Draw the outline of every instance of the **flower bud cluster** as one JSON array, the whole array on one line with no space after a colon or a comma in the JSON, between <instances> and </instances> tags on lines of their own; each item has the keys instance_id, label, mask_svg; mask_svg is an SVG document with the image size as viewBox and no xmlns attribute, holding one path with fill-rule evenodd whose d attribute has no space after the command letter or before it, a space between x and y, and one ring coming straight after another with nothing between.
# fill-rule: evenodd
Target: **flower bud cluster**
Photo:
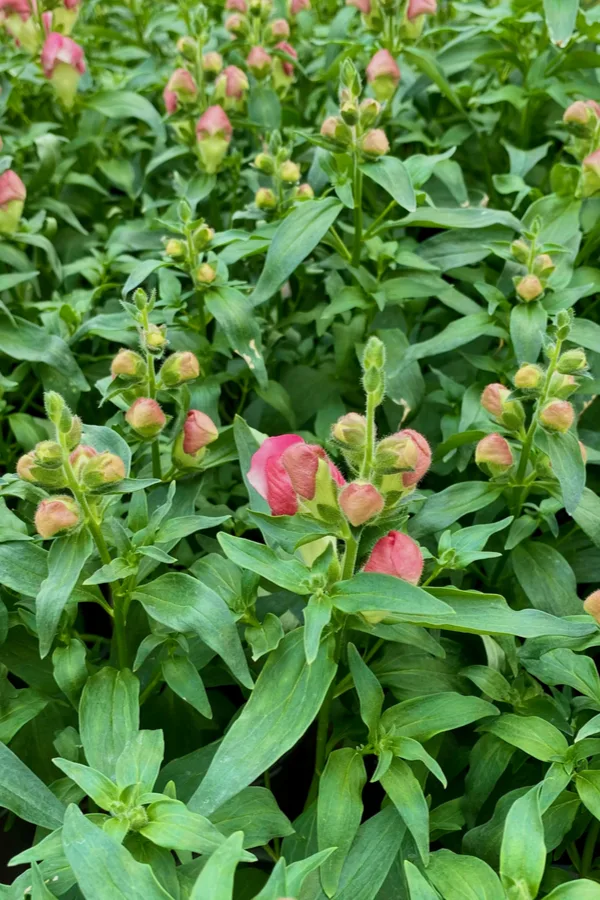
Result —
<instances>
[{"instance_id":1,"label":"flower bud cluster","mask_svg":"<svg viewBox=\"0 0 600 900\"><path fill-rule=\"evenodd\" d=\"M211 255L209 246L214 237L214 230L202 219L192 219L189 205L185 200L180 203L179 224L171 226L172 233L179 236L166 239L164 253L176 265L188 273L194 282L197 288L202 289L211 285L217 278L217 268L206 260L215 258Z\"/></svg>"},{"instance_id":2,"label":"flower bud cluster","mask_svg":"<svg viewBox=\"0 0 600 900\"><path fill-rule=\"evenodd\" d=\"M302 201L314 198L314 192L308 183L299 184L301 177L301 170L299 165L291 159L289 149L283 146L278 133L274 133L268 146L254 158L254 166L261 174L261 182L264 182L256 192L254 200L255 206L263 213L269 215L279 215L287 210L294 201Z\"/></svg>"},{"instance_id":3,"label":"flower bud cluster","mask_svg":"<svg viewBox=\"0 0 600 900\"><path fill-rule=\"evenodd\" d=\"M339 95L340 107L340 115L327 117L321 125L320 133L331 149L344 149L360 156L372 159L388 154L390 147L384 129L374 127L382 110L382 103L390 100L395 91L400 79L400 72L394 59L386 49L377 52L367 67L367 80L376 96L360 99L361 89L360 79L354 67L350 62L342 73Z\"/></svg>"},{"instance_id":4,"label":"flower bud cluster","mask_svg":"<svg viewBox=\"0 0 600 900\"><path fill-rule=\"evenodd\" d=\"M414 40L420 36L423 29L426 15L434 15L437 11L437 0L346 0L346 5L356 7L362 13L366 27L378 37L389 32L389 20L393 21L396 30L400 24L399 32L402 39Z\"/></svg>"},{"instance_id":5,"label":"flower bud cluster","mask_svg":"<svg viewBox=\"0 0 600 900\"><path fill-rule=\"evenodd\" d=\"M549 279L556 267L552 258L547 252L539 252L534 235L531 243L523 238L514 241L511 245L511 253L516 262L525 268L526 272L513 278L517 299L523 303L528 303L542 299Z\"/></svg>"},{"instance_id":6,"label":"flower bud cluster","mask_svg":"<svg viewBox=\"0 0 600 900\"><path fill-rule=\"evenodd\" d=\"M572 103L565 111L562 119L570 134L570 139L567 148L571 154L580 164L579 182L576 194L582 197L590 197L600 193L600 104L593 100L580 100Z\"/></svg>"}]
</instances>

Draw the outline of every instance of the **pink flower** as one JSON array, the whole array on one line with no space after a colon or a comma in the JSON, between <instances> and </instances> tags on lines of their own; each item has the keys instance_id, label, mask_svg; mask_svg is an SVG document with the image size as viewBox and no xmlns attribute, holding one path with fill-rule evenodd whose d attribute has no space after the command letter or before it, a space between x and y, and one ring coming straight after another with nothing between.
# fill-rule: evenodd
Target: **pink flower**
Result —
<instances>
[{"instance_id":1,"label":"pink flower","mask_svg":"<svg viewBox=\"0 0 600 900\"><path fill-rule=\"evenodd\" d=\"M56 534L72 529L78 524L80 519L79 508L76 502L71 496L65 495L41 500L35 515L35 528L42 538L47 539L52 537Z\"/></svg>"},{"instance_id":2,"label":"pink flower","mask_svg":"<svg viewBox=\"0 0 600 900\"><path fill-rule=\"evenodd\" d=\"M192 100L197 96L197 86L190 72L184 68L178 68L172 74L163 92L163 97L166 109L168 114L173 114L177 109L180 103Z\"/></svg>"},{"instance_id":3,"label":"pink flower","mask_svg":"<svg viewBox=\"0 0 600 900\"><path fill-rule=\"evenodd\" d=\"M418 432L412 429L404 429L395 434L395 438L410 438L417 448L417 460L413 471L404 472L402 476L402 480L405 487L413 486L422 479L428 470L431 464L431 449L425 437Z\"/></svg>"},{"instance_id":4,"label":"pink flower","mask_svg":"<svg viewBox=\"0 0 600 900\"><path fill-rule=\"evenodd\" d=\"M156 400L144 397L140 397L134 401L128 410L125 416L127 422L142 438L152 438L158 435L162 430L166 424L166 416Z\"/></svg>"},{"instance_id":5,"label":"pink flower","mask_svg":"<svg viewBox=\"0 0 600 900\"><path fill-rule=\"evenodd\" d=\"M275 45L277 49L297 60L297 53L291 45L285 41L282 41ZM289 77L293 76L294 64L286 60L282 60L282 67L285 74Z\"/></svg>"},{"instance_id":6,"label":"pink flower","mask_svg":"<svg viewBox=\"0 0 600 900\"><path fill-rule=\"evenodd\" d=\"M477 464L488 464L498 468L506 470L512 466L513 462L513 455L510 446L505 438L497 433L492 433L483 438L477 445L475 453L475 459Z\"/></svg>"},{"instance_id":7,"label":"pink flower","mask_svg":"<svg viewBox=\"0 0 600 900\"><path fill-rule=\"evenodd\" d=\"M234 10L241 13L246 13L247 9L245 0L226 0L225 7L226 10Z\"/></svg>"},{"instance_id":8,"label":"pink flower","mask_svg":"<svg viewBox=\"0 0 600 900\"><path fill-rule=\"evenodd\" d=\"M16 201L23 202L26 198L26 188L19 176L14 171L9 169L0 175L0 208L5 207L9 202Z\"/></svg>"},{"instance_id":9,"label":"pink flower","mask_svg":"<svg viewBox=\"0 0 600 900\"><path fill-rule=\"evenodd\" d=\"M386 535L377 541L364 568L364 572L387 574L400 578L414 585L418 584L423 570L424 560L418 544L406 534L396 531L391 531Z\"/></svg>"},{"instance_id":10,"label":"pink flower","mask_svg":"<svg viewBox=\"0 0 600 900\"><path fill-rule=\"evenodd\" d=\"M196 453L201 449L218 438L218 429L210 418L204 413L198 410L189 410L183 426L183 449L185 453L192 455Z\"/></svg>"},{"instance_id":11,"label":"pink flower","mask_svg":"<svg viewBox=\"0 0 600 900\"><path fill-rule=\"evenodd\" d=\"M44 74L49 79L52 75L57 65L63 63L72 67L81 75L86 71L83 49L70 38L52 31L48 36L44 43L41 55L41 62Z\"/></svg>"},{"instance_id":12,"label":"pink flower","mask_svg":"<svg viewBox=\"0 0 600 900\"><path fill-rule=\"evenodd\" d=\"M246 60L248 67L253 74L258 77L263 77L271 69L272 59L270 55L260 46L254 46L250 51Z\"/></svg>"},{"instance_id":13,"label":"pink flower","mask_svg":"<svg viewBox=\"0 0 600 900\"><path fill-rule=\"evenodd\" d=\"M356 527L363 524L381 513L384 507L384 498L372 484L366 483L352 482L343 488L339 496L339 504L344 514L350 523Z\"/></svg>"},{"instance_id":14,"label":"pink flower","mask_svg":"<svg viewBox=\"0 0 600 900\"><path fill-rule=\"evenodd\" d=\"M505 386L499 383L493 383L486 386L481 396L481 405L492 415L498 418L502 415L505 400L509 396L510 392Z\"/></svg>"},{"instance_id":15,"label":"pink flower","mask_svg":"<svg viewBox=\"0 0 600 900\"><path fill-rule=\"evenodd\" d=\"M407 11L407 17L410 21L420 15L435 14L437 11L437 4L436 0L409 0Z\"/></svg>"},{"instance_id":16,"label":"pink flower","mask_svg":"<svg viewBox=\"0 0 600 900\"><path fill-rule=\"evenodd\" d=\"M298 14L301 11L306 9L307 10L311 8L310 0L291 0L290 5L290 14L294 16Z\"/></svg>"},{"instance_id":17,"label":"pink flower","mask_svg":"<svg viewBox=\"0 0 600 900\"><path fill-rule=\"evenodd\" d=\"M400 70L395 60L388 50L382 49L375 53L366 68L367 80L370 84L377 78L385 77L394 80L396 84L400 81Z\"/></svg>"},{"instance_id":18,"label":"pink flower","mask_svg":"<svg viewBox=\"0 0 600 900\"><path fill-rule=\"evenodd\" d=\"M215 105L208 108L199 119L196 126L196 133L198 141L202 141L209 137L219 135L229 144L233 131L229 118L221 106Z\"/></svg>"},{"instance_id":19,"label":"pink flower","mask_svg":"<svg viewBox=\"0 0 600 900\"><path fill-rule=\"evenodd\" d=\"M362 14L366 16L370 14L371 10L371 4L370 0L346 0L346 5L351 6L355 6Z\"/></svg>"},{"instance_id":20,"label":"pink flower","mask_svg":"<svg viewBox=\"0 0 600 900\"><path fill-rule=\"evenodd\" d=\"M217 78L215 84L215 93L218 98L232 98L238 100L242 99L249 86L248 80L246 74L238 67L232 65L226 67Z\"/></svg>"},{"instance_id":21,"label":"pink flower","mask_svg":"<svg viewBox=\"0 0 600 900\"><path fill-rule=\"evenodd\" d=\"M27 21L33 13L30 7L29 0L0 0L0 22L5 16L14 15L18 15L23 21Z\"/></svg>"},{"instance_id":22,"label":"pink flower","mask_svg":"<svg viewBox=\"0 0 600 900\"><path fill-rule=\"evenodd\" d=\"M284 19L279 18L273 21L270 25L270 32L273 39L281 39L285 40L290 35L290 28L288 22Z\"/></svg>"}]
</instances>

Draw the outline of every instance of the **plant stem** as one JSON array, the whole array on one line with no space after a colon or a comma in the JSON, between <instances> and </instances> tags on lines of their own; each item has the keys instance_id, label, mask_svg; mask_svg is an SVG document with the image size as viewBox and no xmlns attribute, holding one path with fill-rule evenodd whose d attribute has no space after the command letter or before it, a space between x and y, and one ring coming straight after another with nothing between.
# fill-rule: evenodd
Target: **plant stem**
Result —
<instances>
[{"instance_id":1,"label":"plant stem","mask_svg":"<svg viewBox=\"0 0 600 900\"><path fill-rule=\"evenodd\" d=\"M588 831L581 859L581 866L580 873L584 878L588 876L591 870L593 865L595 848L600 830L600 821L595 819L592 823Z\"/></svg>"},{"instance_id":2,"label":"plant stem","mask_svg":"<svg viewBox=\"0 0 600 900\"><path fill-rule=\"evenodd\" d=\"M370 480L373 461L375 438L375 411L377 406L375 393L369 392L367 395L367 401L366 416L367 424L366 433L365 452L360 474L361 479L365 479Z\"/></svg>"},{"instance_id":3,"label":"plant stem","mask_svg":"<svg viewBox=\"0 0 600 900\"><path fill-rule=\"evenodd\" d=\"M358 153L355 152L353 160L353 185L354 207L354 238L352 256L352 264L355 268L360 262L362 239L362 197L363 177L359 167L359 160Z\"/></svg>"},{"instance_id":4,"label":"plant stem","mask_svg":"<svg viewBox=\"0 0 600 900\"><path fill-rule=\"evenodd\" d=\"M345 549L342 570L342 580L347 580L353 576L358 550L358 541L350 534L345 541Z\"/></svg>"}]
</instances>

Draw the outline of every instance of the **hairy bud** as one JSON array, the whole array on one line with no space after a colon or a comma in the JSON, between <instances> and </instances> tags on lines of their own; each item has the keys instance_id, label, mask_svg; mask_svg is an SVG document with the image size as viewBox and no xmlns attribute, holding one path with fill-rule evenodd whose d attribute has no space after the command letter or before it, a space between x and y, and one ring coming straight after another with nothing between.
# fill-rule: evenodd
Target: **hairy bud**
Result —
<instances>
[{"instance_id":1,"label":"hairy bud","mask_svg":"<svg viewBox=\"0 0 600 900\"><path fill-rule=\"evenodd\" d=\"M502 415L503 405L510 393L509 389L499 383L492 383L487 386L482 393L481 398L481 404L487 412L496 418L498 418Z\"/></svg>"},{"instance_id":2,"label":"hairy bud","mask_svg":"<svg viewBox=\"0 0 600 900\"><path fill-rule=\"evenodd\" d=\"M47 440L39 443L35 446L34 451L35 461L37 465L50 469L59 468L62 466L64 459L64 453L62 447L55 441Z\"/></svg>"},{"instance_id":3,"label":"hairy bud","mask_svg":"<svg viewBox=\"0 0 600 900\"><path fill-rule=\"evenodd\" d=\"M594 590L585 600L583 604L584 610L600 624L600 590Z\"/></svg>"},{"instance_id":4,"label":"hairy bud","mask_svg":"<svg viewBox=\"0 0 600 900\"><path fill-rule=\"evenodd\" d=\"M375 456L375 465L378 472L382 474L389 474L399 471L415 471L419 457L419 450L415 442L410 435L399 432L384 439L378 443Z\"/></svg>"},{"instance_id":5,"label":"hairy bud","mask_svg":"<svg viewBox=\"0 0 600 900\"><path fill-rule=\"evenodd\" d=\"M300 178L300 169L298 165L291 160L285 160L279 167L279 177L286 183L292 184L297 182Z\"/></svg>"},{"instance_id":6,"label":"hairy bud","mask_svg":"<svg viewBox=\"0 0 600 900\"><path fill-rule=\"evenodd\" d=\"M176 239L169 239L165 246L165 253L173 259L181 259L185 257L186 253L186 247L183 241Z\"/></svg>"},{"instance_id":7,"label":"hairy bud","mask_svg":"<svg viewBox=\"0 0 600 900\"><path fill-rule=\"evenodd\" d=\"M493 474L499 474L508 470L513 465L513 455L510 446L505 438L497 433L492 433L481 440L477 445L475 453L475 459L478 466L483 467L487 466Z\"/></svg>"},{"instance_id":8,"label":"hairy bud","mask_svg":"<svg viewBox=\"0 0 600 900\"><path fill-rule=\"evenodd\" d=\"M528 263L530 251L530 246L524 239L519 239L512 242L510 247L513 257L520 263L524 265Z\"/></svg>"},{"instance_id":9,"label":"hairy bud","mask_svg":"<svg viewBox=\"0 0 600 900\"><path fill-rule=\"evenodd\" d=\"M385 133L382 129L372 129L365 134L361 139L360 144L361 150L366 154L379 157L388 153L390 148L388 139Z\"/></svg>"},{"instance_id":10,"label":"hairy bud","mask_svg":"<svg viewBox=\"0 0 600 900\"><path fill-rule=\"evenodd\" d=\"M557 371L561 374L574 374L584 372L588 367L587 358L585 352L582 348L577 348L565 352L559 357L557 365Z\"/></svg>"},{"instance_id":11,"label":"hairy bud","mask_svg":"<svg viewBox=\"0 0 600 900\"><path fill-rule=\"evenodd\" d=\"M277 199L273 191L269 188L262 187L264 188L259 188L255 195L255 203L259 210L271 210L276 208L277 204Z\"/></svg>"},{"instance_id":12,"label":"hairy bud","mask_svg":"<svg viewBox=\"0 0 600 900\"><path fill-rule=\"evenodd\" d=\"M214 51L210 51L202 56L202 67L204 72L210 75L216 75L220 73L223 67L223 59L220 53Z\"/></svg>"},{"instance_id":13,"label":"hairy bud","mask_svg":"<svg viewBox=\"0 0 600 900\"><path fill-rule=\"evenodd\" d=\"M514 377L514 383L516 387L522 390L535 390L541 385L544 375L543 370L538 366L534 364L525 364L519 368Z\"/></svg>"},{"instance_id":14,"label":"hairy bud","mask_svg":"<svg viewBox=\"0 0 600 900\"><path fill-rule=\"evenodd\" d=\"M400 578L414 585L418 584L421 577L424 563L423 556L417 543L407 535L397 531L391 531L376 543L364 568L365 572L385 574Z\"/></svg>"},{"instance_id":15,"label":"hairy bud","mask_svg":"<svg viewBox=\"0 0 600 900\"><path fill-rule=\"evenodd\" d=\"M123 347L112 361L111 366L111 373L112 379L119 376L134 380L139 380L145 376L146 372L146 364L141 355L134 351Z\"/></svg>"},{"instance_id":16,"label":"hairy bud","mask_svg":"<svg viewBox=\"0 0 600 900\"><path fill-rule=\"evenodd\" d=\"M400 71L395 60L388 50L381 49L371 59L366 69L367 79L378 101L386 101L392 98L396 90L400 80Z\"/></svg>"},{"instance_id":17,"label":"hairy bud","mask_svg":"<svg viewBox=\"0 0 600 900\"><path fill-rule=\"evenodd\" d=\"M313 189L310 184L306 183L302 183L296 190L295 195L295 199L302 201L314 199L314 193Z\"/></svg>"},{"instance_id":18,"label":"hairy bud","mask_svg":"<svg viewBox=\"0 0 600 900\"><path fill-rule=\"evenodd\" d=\"M575 415L572 405L567 400L553 400L544 407L540 415L540 422L547 430L564 433L568 431L574 423Z\"/></svg>"},{"instance_id":19,"label":"hairy bud","mask_svg":"<svg viewBox=\"0 0 600 900\"><path fill-rule=\"evenodd\" d=\"M332 437L342 445L345 449L354 450L358 450L363 448L365 444L367 423L364 416L354 412L343 415L332 427Z\"/></svg>"},{"instance_id":20,"label":"hairy bud","mask_svg":"<svg viewBox=\"0 0 600 900\"><path fill-rule=\"evenodd\" d=\"M150 323L147 330L143 334L144 343L149 352L153 354L160 355L168 343L166 332L166 326L160 326Z\"/></svg>"},{"instance_id":21,"label":"hairy bud","mask_svg":"<svg viewBox=\"0 0 600 900\"><path fill-rule=\"evenodd\" d=\"M519 298L524 302L531 302L540 298L544 290L543 286L539 278L536 275L530 274L523 277L518 283L516 287L516 291Z\"/></svg>"},{"instance_id":22,"label":"hairy bud","mask_svg":"<svg viewBox=\"0 0 600 900\"><path fill-rule=\"evenodd\" d=\"M533 268L534 274L541 277L547 277L554 271L556 267L550 255L545 253L543 253L535 257Z\"/></svg>"},{"instance_id":23,"label":"hairy bud","mask_svg":"<svg viewBox=\"0 0 600 900\"><path fill-rule=\"evenodd\" d=\"M209 444L215 441L218 437L218 430L216 426L209 416L198 410L189 410L183 426L183 439L182 448L185 453L192 456Z\"/></svg>"},{"instance_id":24,"label":"hairy bud","mask_svg":"<svg viewBox=\"0 0 600 900\"><path fill-rule=\"evenodd\" d=\"M163 384L167 387L174 387L198 377L200 373L200 369L197 357L191 351L180 351L173 354L165 360L160 370L160 377Z\"/></svg>"},{"instance_id":25,"label":"hairy bud","mask_svg":"<svg viewBox=\"0 0 600 900\"><path fill-rule=\"evenodd\" d=\"M384 498L372 484L365 482L353 482L345 486L341 491L339 497L339 505L351 525L357 527L378 516L384 508Z\"/></svg>"},{"instance_id":26,"label":"hairy bud","mask_svg":"<svg viewBox=\"0 0 600 900\"><path fill-rule=\"evenodd\" d=\"M209 285L213 283L217 277L217 273L214 267L208 263L203 263L198 266L195 272L196 280L200 285Z\"/></svg>"},{"instance_id":27,"label":"hairy bud","mask_svg":"<svg viewBox=\"0 0 600 900\"><path fill-rule=\"evenodd\" d=\"M154 438L162 431L166 424L166 416L157 401L151 398L141 397L134 401L128 410L125 417L127 422L137 434L143 438L148 439Z\"/></svg>"},{"instance_id":28,"label":"hairy bud","mask_svg":"<svg viewBox=\"0 0 600 900\"><path fill-rule=\"evenodd\" d=\"M123 480L126 476L125 466L121 457L116 454L105 451L88 459L83 466L81 472L81 477L83 485L88 488L95 488L115 483Z\"/></svg>"},{"instance_id":29,"label":"hairy bud","mask_svg":"<svg viewBox=\"0 0 600 900\"><path fill-rule=\"evenodd\" d=\"M38 533L43 539L48 539L58 534L71 530L80 523L80 513L78 505L71 496L66 495L42 500L37 508L35 516L35 526Z\"/></svg>"},{"instance_id":30,"label":"hairy bud","mask_svg":"<svg viewBox=\"0 0 600 900\"><path fill-rule=\"evenodd\" d=\"M246 63L250 71L260 80L270 73L272 66L272 58L261 46L253 46L246 59Z\"/></svg>"},{"instance_id":31,"label":"hairy bud","mask_svg":"<svg viewBox=\"0 0 600 900\"><path fill-rule=\"evenodd\" d=\"M27 453L19 458L16 467L16 474L23 480L31 483L35 483L37 479L31 470L35 467L35 458L33 453Z\"/></svg>"},{"instance_id":32,"label":"hairy bud","mask_svg":"<svg viewBox=\"0 0 600 900\"><path fill-rule=\"evenodd\" d=\"M267 175L272 175L275 170L275 163L271 155L263 152L257 155L254 161L254 164L257 169Z\"/></svg>"}]
</instances>

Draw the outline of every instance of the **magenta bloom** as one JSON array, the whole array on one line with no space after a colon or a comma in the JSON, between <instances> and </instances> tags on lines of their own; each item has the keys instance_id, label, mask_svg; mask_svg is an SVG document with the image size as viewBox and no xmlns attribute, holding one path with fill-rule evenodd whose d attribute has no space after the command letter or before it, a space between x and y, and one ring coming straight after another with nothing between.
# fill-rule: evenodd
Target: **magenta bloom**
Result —
<instances>
[{"instance_id":1,"label":"magenta bloom","mask_svg":"<svg viewBox=\"0 0 600 900\"><path fill-rule=\"evenodd\" d=\"M424 560L418 544L406 534L396 531L391 531L376 543L364 568L364 572L387 574L400 578L414 585L418 584L423 570Z\"/></svg>"},{"instance_id":2,"label":"magenta bloom","mask_svg":"<svg viewBox=\"0 0 600 900\"><path fill-rule=\"evenodd\" d=\"M72 67L81 75L85 72L84 54L82 48L70 38L52 31L47 37L42 48L41 62L44 74L48 79L52 76L57 65L63 63Z\"/></svg>"},{"instance_id":3,"label":"magenta bloom","mask_svg":"<svg viewBox=\"0 0 600 900\"><path fill-rule=\"evenodd\" d=\"M434 14L437 12L437 4L436 0L409 0L407 11L407 18L411 20L421 15Z\"/></svg>"},{"instance_id":4,"label":"magenta bloom","mask_svg":"<svg viewBox=\"0 0 600 900\"><path fill-rule=\"evenodd\" d=\"M19 176L12 170L6 170L0 177L0 207L5 207L9 202L16 201L23 202L26 198L26 188Z\"/></svg>"},{"instance_id":5,"label":"magenta bloom","mask_svg":"<svg viewBox=\"0 0 600 900\"><path fill-rule=\"evenodd\" d=\"M172 74L163 92L163 97L166 109L168 114L173 114L177 109L180 103L192 100L197 96L197 86L190 72L184 68L178 68Z\"/></svg>"},{"instance_id":6,"label":"magenta bloom","mask_svg":"<svg viewBox=\"0 0 600 900\"><path fill-rule=\"evenodd\" d=\"M32 11L28 0L0 0L0 22L4 16L17 15L24 21L26 21L30 18Z\"/></svg>"},{"instance_id":7,"label":"magenta bloom","mask_svg":"<svg viewBox=\"0 0 600 900\"><path fill-rule=\"evenodd\" d=\"M282 41L275 45L277 49L297 60L297 53L293 47L286 41ZM282 67L285 74L289 77L293 76L294 64L286 60L282 60Z\"/></svg>"},{"instance_id":8,"label":"magenta bloom","mask_svg":"<svg viewBox=\"0 0 600 900\"><path fill-rule=\"evenodd\" d=\"M375 79L383 77L389 78L397 84L401 77L399 68L394 58L388 50L382 49L375 53L366 68L367 80L371 84Z\"/></svg>"},{"instance_id":9,"label":"magenta bloom","mask_svg":"<svg viewBox=\"0 0 600 900\"><path fill-rule=\"evenodd\" d=\"M233 131L232 126L228 117L224 110L219 105L215 105L208 108L199 119L196 126L197 139L201 141L209 137L220 134L228 143L231 139Z\"/></svg>"}]
</instances>

